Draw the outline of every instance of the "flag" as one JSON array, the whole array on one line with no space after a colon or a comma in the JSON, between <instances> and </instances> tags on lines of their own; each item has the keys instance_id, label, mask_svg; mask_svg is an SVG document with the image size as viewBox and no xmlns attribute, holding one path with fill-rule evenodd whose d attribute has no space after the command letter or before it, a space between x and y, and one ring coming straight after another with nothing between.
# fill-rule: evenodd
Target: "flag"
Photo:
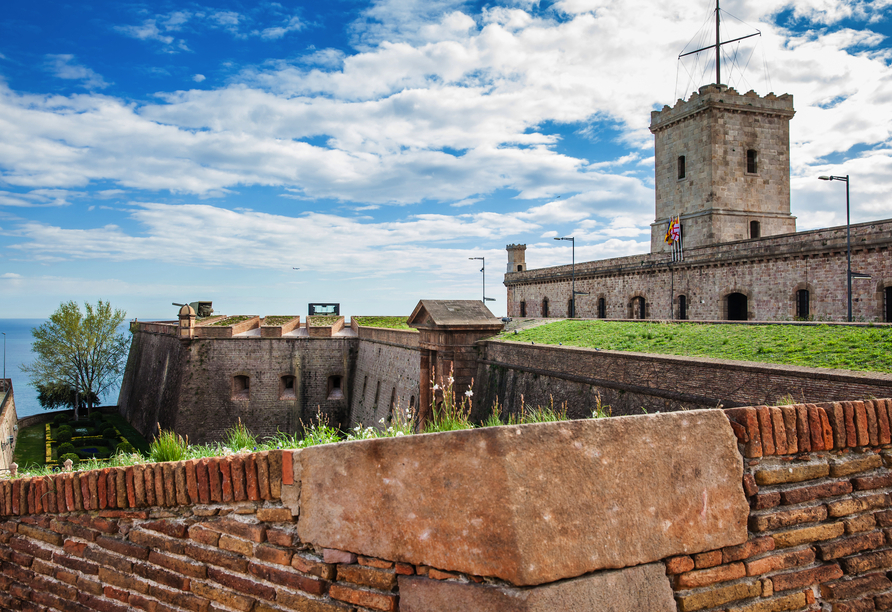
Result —
<instances>
[{"instance_id":1,"label":"flag","mask_svg":"<svg viewBox=\"0 0 892 612\"><path fill-rule=\"evenodd\" d=\"M671 218L669 224L666 235L665 240L671 247L672 257L672 261L680 261L683 259L682 240L680 216L676 216L675 218Z\"/></svg>"}]
</instances>

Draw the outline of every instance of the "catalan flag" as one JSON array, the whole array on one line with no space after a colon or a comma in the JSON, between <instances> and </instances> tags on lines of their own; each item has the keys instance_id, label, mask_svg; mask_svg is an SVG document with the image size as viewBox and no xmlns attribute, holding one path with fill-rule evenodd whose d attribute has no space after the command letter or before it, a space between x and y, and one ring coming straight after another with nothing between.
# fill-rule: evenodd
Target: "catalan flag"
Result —
<instances>
[{"instance_id":1,"label":"catalan flag","mask_svg":"<svg viewBox=\"0 0 892 612\"><path fill-rule=\"evenodd\" d=\"M682 240L682 232L680 220L680 216L676 216L675 218L671 218L670 220L665 239L666 243L671 246L672 257L672 261L680 261L683 259Z\"/></svg>"}]
</instances>

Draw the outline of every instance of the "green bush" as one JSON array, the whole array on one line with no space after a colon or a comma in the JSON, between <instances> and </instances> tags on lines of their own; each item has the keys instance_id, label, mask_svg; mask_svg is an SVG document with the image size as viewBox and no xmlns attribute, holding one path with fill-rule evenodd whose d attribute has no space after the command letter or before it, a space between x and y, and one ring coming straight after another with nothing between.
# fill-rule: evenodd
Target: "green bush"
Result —
<instances>
[{"instance_id":1,"label":"green bush","mask_svg":"<svg viewBox=\"0 0 892 612\"><path fill-rule=\"evenodd\" d=\"M116 432L115 427L109 424L105 424L100 431L100 435L106 438L113 438L116 436Z\"/></svg>"},{"instance_id":2,"label":"green bush","mask_svg":"<svg viewBox=\"0 0 892 612\"><path fill-rule=\"evenodd\" d=\"M55 440L60 443L67 443L72 440L73 434L70 429L59 429L56 434Z\"/></svg>"},{"instance_id":3,"label":"green bush","mask_svg":"<svg viewBox=\"0 0 892 612\"><path fill-rule=\"evenodd\" d=\"M69 453L62 455L59 459L60 464L64 464L65 460L71 459L74 467L78 465L80 461L80 457L75 453Z\"/></svg>"},{"instance_id":4,"label":"green bush","mask_svg":"<svg viewBox=\"0 0 892 612\"><path fill-rule=\"evenodd\" d=\"M150 445L150 459L154 462L158 462L179 461L185 458L188 444L184 438L178 435L172 430L160 430L158 436L154 439Z\"/></svg>"},{"instance_id":5,"label":"green bush","mask_svg":"<svg viewBox=\"0 0 892 612\"><path fill-rule=\"evenodd\" d=\"M57 426L63 425L69 423L69 416L65 414L57 414L53 419L52 423Z\"/></svg>"},{"instance_id":6,"label":"green bush","mask_svg":"<svg viewBox=\"0 0 892 612\"><path fill-rule=\"evenodd\" d=\"M74 445L69 442L61 444L57 447L57 456L60 457L65 454L76 454L77 451Z\"/></svg>"},{"instance_id":7,"label":"green bush","mask_svg":"<svg viewBox=\"0 0 892 612\"><path fill-rule=\"evenodd\" d=\"M116 452L121 453L131 454L136 452L135 447L129 442L125 441L117 444L116 448Z\"/></svg>"}]
</instances>

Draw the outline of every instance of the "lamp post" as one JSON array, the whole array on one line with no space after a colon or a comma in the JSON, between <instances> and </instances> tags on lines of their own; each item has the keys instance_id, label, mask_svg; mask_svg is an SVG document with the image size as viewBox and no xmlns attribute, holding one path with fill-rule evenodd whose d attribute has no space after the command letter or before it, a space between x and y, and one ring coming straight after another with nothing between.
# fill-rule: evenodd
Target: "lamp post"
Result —
<instances>
[{"instance_id":1,"label":"lamp post","mask_svg":"<svg viewBox=\"0 0 892 612\"><path fill-rule=\"evenodd\" d=\"M495 298L487 298L485 295L485 257L469 257L469 260L482 260L482 267L480 271L482 272L482 287L483 291L482 296L482 300L484 304L488 301L495 301Z\"/></svg>"},{"instance_id":2,"label":"lamp post","mask_svg":"<svg viewBox=\"0 0 892 612\"><path fill-rule=\"evenodd\" d=\"M847 248L847 321L852 323L852 282L851 259L850 222L849 176L819 176L820 180L845 182L846 186L846 215L847 219L846 226Z\"/></svg>"},{"instance_id":3,"label":"lamp post","mask_svg":"<svg viewBox=\"0 0 892 612\"><path fill-rule=\"evenodd\" d=\"M575 304L575 299L577 295L588 295L582 292L577 293L575 289L575 237L555 237L554 240L561 241L571 241L572 264L571 305L570 318L575 318L576 313Z\"/></svg>"},{"instance_id":4,"label":"lamp post","mask_svg":"<svg viewBox=\"0 0 892 612\"><path fill-rule=\"evenodd\" d=\"M6 374L5 370L6 364L6 333L2 331L3 339L3 375L4 381L6 378Z\"/></svg>"}]
</instances>

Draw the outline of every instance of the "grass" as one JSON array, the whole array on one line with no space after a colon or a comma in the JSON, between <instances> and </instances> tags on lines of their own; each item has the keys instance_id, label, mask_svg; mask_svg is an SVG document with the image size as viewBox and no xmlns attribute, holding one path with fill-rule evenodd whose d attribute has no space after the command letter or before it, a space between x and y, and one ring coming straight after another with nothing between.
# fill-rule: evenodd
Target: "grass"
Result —
<instances>
[{"instance_id":1,"label":"grass","mask_svg":"<svg viewBox=\"0 0 892 612\"><path fill-rule=\"evenodd\" d=\"M402 329L409 330L413 329L406 322L408 317L392 316L358 316L351 319L356 321L358 326L397 329Z\"/></svg>"},{"instance_id":2,"label":"grass","mask_svg":"<svg viewBox=\"0 0 892 612\"><path fill-rule=\"evenodd\" d=\"M150 445L150 452L149 457L152 462L158 462L179 461L187 458L187 450L189 445L183 437L178 435L173 430L159 430L159 435L155 438Z\"/></svg>"},{"instance_id":3,"label":"grass","mask_svg":"<svg viewBox=\"0 0 892 612\"><path fill-rule=\"evenodd\" d=\"M40 424L20 429L17 438L14 452L13 461L18 464L20 469L31 469L32 466L43 466L45 461L45 424Z\"/></svg>"},{"instance_id":4,"label":"grass","mask_svg":"<svg viewBox=\"0 0 892 612\"><path fill-rule=\"evenodd\" d=\"M308 324L311 327L329 327L335 324L341 317L337 315L314 315L307 318Z\"/></svg>"},{"instance_id":5,"label":"grass","mask_svg":"<svg viewBox=\"0 0 892 612\"><path fill-rule=\"evenodd\" d=\"M611 350L713 358L802 366L892 373L892 328L872 327L769 325L720 325L689 323L634 323L591 321L560 321L517 332L500 334L499 339L541 344L562 345Z\"/></svg>"},{"instance_id":6,"label":"grass","mask_svg":"<svg viewBox=\"0 0 892 612\"><path fill-rule=\"evenodd\" d=\"M282 326L297 317L294 316L268 316L263 319L262 325L266 326Z\"/></svg>"},{"instance_id":7,"label":"grass","mask_svg":"<svg viewBox=\"0 0 892 612\"><path fill-rule=\"evenodd\" d=\"M239 316L235 316L227 317L218 321L211 323L211 326L231 326L249 319L253 317L245 315L241 315Z\"/></svg>"}]
</instances>

